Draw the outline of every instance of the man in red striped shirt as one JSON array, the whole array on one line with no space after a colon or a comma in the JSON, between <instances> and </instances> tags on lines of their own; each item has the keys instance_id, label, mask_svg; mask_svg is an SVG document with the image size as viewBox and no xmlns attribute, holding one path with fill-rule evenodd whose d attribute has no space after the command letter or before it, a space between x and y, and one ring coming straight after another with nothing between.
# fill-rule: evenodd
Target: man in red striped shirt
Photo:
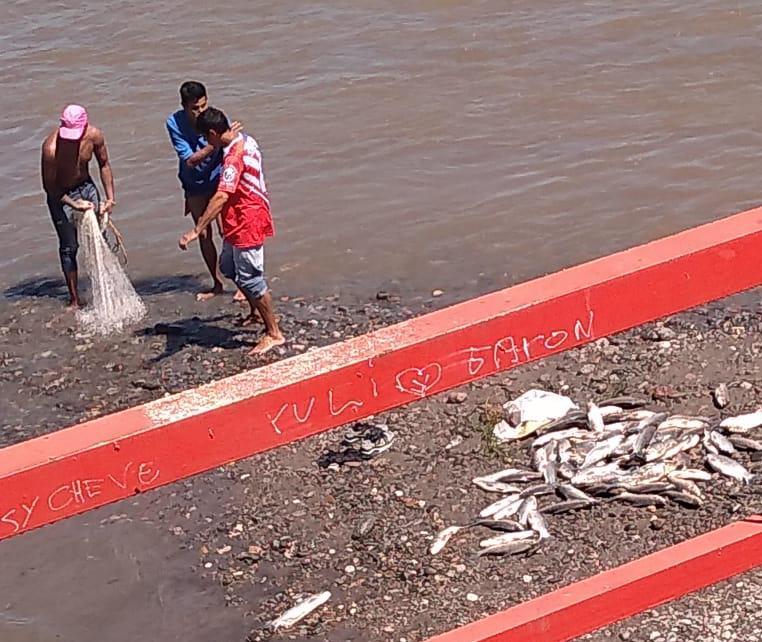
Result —
<instances>
[{"instance_id":1,"label":"man in red striped shirt","mask_svg":"<svg viewBox=\"0 0 762 642\"><path fill-rule=\"evenodd\" d=\"M250 305L252 322L258 311L265 325L266 333L249 355L262 354L286 342L275 318L272 300L264 275L264 241L275 233L267 193L261 154L255 139L243 133L237 133L231 129L228 119L222 111L209 106L198 118L197 129L212 146L223 149L222 169L217 190L193 230L182 236L178 244L184 250L221 214L224 241L220 259L220 269L223 275L233 280L245 296Z\"/></svg>"}]
</instances>

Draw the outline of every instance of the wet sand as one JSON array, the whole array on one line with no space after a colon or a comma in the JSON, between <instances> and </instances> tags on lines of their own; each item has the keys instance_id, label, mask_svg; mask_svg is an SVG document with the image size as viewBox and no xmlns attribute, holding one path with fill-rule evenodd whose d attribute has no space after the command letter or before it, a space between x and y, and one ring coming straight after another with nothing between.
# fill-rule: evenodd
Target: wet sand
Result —
<instances>
[{"instance_id":1,"label":"wet sand","mask_svg":"<svg viewBox=\"0 0 762 642\"><path fill-rule=\"evenodd\" d=\"M342 429L317 436L2 543L0 593L5 596L0 624L4 640L62 639L88 642L102 639L102 629L74 616L93 613L91 622L109 622L109 640L133 640L136 627L155 639L297 640L341 642L370 639L414 642L762 509L758 485L746 489L722 480L707 489L707 504L696 511L673 505L655 511L610 505L550 519L553 541L533 558L474 560L475 533L456 539L435 559L426 553L433 534L443 526L470 518L490 498L469 483L473 476L497 469L505 462L525 463L524 445L495 451L484 438L484 411L535 386L565 392L582 401L623 392L646 395L655 406L677 412L715 415L709 392L720 381L730 384L731 402L724 415L756 407L762 379L758 364L762 333L757 309L726 302L674 317L665 325L652 325L467 386L461 403L445 394L381 416L399 436L390 450L369 462L327 470L318 464L328 453L338 451ZM247 368L243 346L256 336L234 327L236 311L228 297L201 309L188 294L163 293L149 299L152 316L146 326L109 344L86 344L72 336L53 333L44 341L37 330L61 303L52 299L20 300L8 307L0 327L5 368L2 394L13 401L2 421L7 443L143 400ZM440 304L440 300L406 302L377 300L371 294L365 302L336 300L282 301L279 306L292 341L285 355L349 336ZM271 635L261 626L291 605L297 593L332 590L332 601L291 630ZM760 473L760 462L746 461Z\"/></svg>"}]
</instances>

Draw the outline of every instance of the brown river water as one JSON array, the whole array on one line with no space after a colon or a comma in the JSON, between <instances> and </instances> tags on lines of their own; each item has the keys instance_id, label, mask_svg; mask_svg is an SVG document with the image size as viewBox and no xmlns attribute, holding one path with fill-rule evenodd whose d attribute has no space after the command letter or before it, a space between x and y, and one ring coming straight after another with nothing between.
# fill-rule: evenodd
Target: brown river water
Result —
<instances>
[{"instance_id":1,"label":"brown river water","mask_svg":"<svg viewBox=\"0 0 762 642\"><path fill-rule=\"evenodd\" d=\"M465 296L536 276L754 206L761 201L762 5L756 1L596 0L559 2L502 0L334 1L194 2L4 0L0 5L0 183L5 201L0 218L0 291L36 284L59 273L55 236L39 185L39 146L66 102L82 102L106 135L116 177L118 206L114 216L126 238L132 277L142 284L203 271L197 252L180 253L175 241L185 229L175 159L164 128L165 117L178 106L178 85L190 77L207 83L212 103L242 121L263 149L278 232L268 252L268 270L281 294L341 292L366 296L381 288L421 294L437 288ZM240 622L219 620L220 629L191 626L196 588L160 568L175 550L142 527L112 542L102 533L93 541L73 520L1 545L0 638L5 642L40 640L241 640ZM172 617L162 596L168 593L182 606ZM106 618L124 606L130 617ZM83 569L88 560L100 571L90 576Z\"/></svg>"}]
</instances>

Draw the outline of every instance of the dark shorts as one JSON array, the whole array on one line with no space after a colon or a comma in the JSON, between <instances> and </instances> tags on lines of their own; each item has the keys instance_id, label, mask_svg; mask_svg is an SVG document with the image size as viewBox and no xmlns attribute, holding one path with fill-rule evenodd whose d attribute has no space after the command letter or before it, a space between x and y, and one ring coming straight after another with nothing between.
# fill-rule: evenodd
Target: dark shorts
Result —
<instances>
[{"instance_id":1,"label":"dark shorts","mask_svg":"<svg viewBox=\"0 0 762 642\"><path fill-rule=\"evenodd\" d=\"M78 243L76 222L74 218L76 211L59 200L55 200L48 197L47 202L53 223L59 238L59 256L64 273L69 273L77 270L77 261ZM92 179L89 179L70 189L65 194L74 200L83 199L93 203L96 213L99 213L100 201L100 195Z\"/></svg>"}]
</instances>

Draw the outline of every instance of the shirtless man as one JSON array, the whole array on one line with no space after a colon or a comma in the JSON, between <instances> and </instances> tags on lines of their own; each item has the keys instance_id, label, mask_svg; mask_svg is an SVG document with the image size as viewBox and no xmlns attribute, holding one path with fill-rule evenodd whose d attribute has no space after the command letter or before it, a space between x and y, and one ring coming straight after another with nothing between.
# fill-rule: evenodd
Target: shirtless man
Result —
<instances>
[{"instance_id":1,"label":"shirtless man","mask_svg":"<svg viewBox=\"0 0 762 642\"><path fill-rule=\"evenodd\" d=\"M86 109L78 105L68 105L60 116L60 126L45 139L42 146L41 163L42 182L51 216L59 239L59 256L70 298L69 307L79 308L77 261L78 243L75 214L93 208L99 215L110 214L114 205L114 182L103 132L89 124ZM100 169L100 178L106 194L106 202L101 202L99 193L90 175L89 164L94 154Z\"/></svg>"}]
</instances>

